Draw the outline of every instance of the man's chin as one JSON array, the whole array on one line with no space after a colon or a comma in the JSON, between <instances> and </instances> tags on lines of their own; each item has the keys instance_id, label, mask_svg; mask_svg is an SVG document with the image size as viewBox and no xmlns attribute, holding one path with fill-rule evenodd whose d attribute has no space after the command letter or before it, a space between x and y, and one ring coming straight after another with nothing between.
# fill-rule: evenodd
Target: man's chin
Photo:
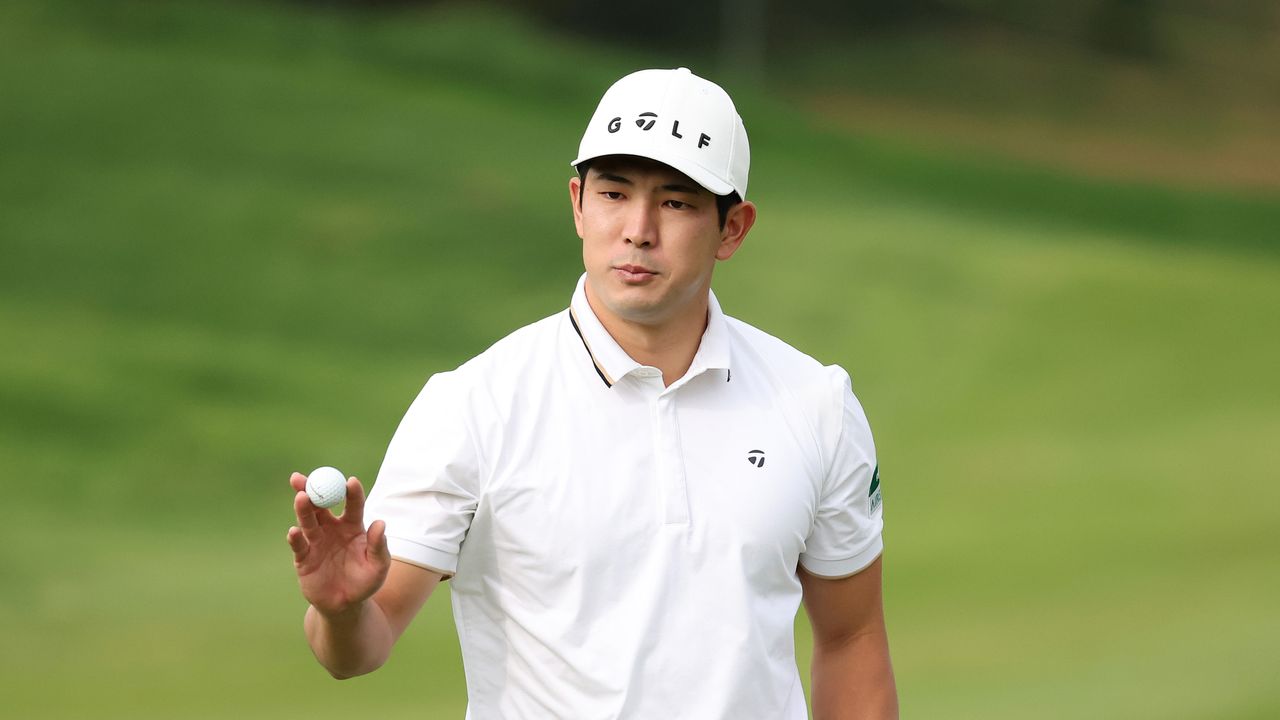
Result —
<instances>
[{"instance_id":1,"label":"man's chin","mask_svg":"<svg viewBox=\"0 0 1280 720\"><path fill-rule=\"evenodd\" d=\"M613 311L616 316L625 321L638 324L656 324L660 321L662 314L659 307L653 304L629 303L616 305Z\"/></svg>"},{"instance_id":2,"label":"man's chin","mask_svg":"<svg viewBox=\"0 0 1280 720\"><path fill-rule=\"evenodd\" d=\"M602 292L589 291L588 300L598 299L603 308L596 308L621 321L644 325L654 325L661 324L665 317L667 308L663 300L661 290L655 283L631 284L621 282L607 275L600 284Z\"/></svg>"},{"instance_id":3,"label":"man's chin","mask_svg":"<svg viewBox=\"0 0 1280 720\"><path fill-rule=\"evenodd\" d=\"M625 288L620 292L615 294L605 303L607 311L619 319L626 322L646 325L659 324L663 315L663 306L653 298L640 297L641 293L627 292L636 288Z\"/></svg>"}]
</instances>

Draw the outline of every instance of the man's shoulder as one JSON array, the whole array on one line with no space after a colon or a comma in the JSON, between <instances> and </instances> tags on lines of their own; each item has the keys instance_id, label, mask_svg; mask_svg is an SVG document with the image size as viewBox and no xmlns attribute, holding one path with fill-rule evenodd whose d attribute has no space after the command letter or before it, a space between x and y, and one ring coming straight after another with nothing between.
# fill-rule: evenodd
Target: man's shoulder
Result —
<instances>
[{"instance_id":1,"label":"man's shoulder","mask_svg":"<svg viewBox=\"0 0 1280 720\"><path fill-rule=\"evenodd\" d=\"M736 319L726 317L733 340L732 379L737 382L741 371L746 382L782 401L782 406L795 410L797 416L809 424L829 454L840 438L846 419L846 409L855 408L864 432L869 432L849 374L838 364L825 365L813 357L788 343L754 326Z\"/></svg>"},{"instance_id":2,"label":"man's shoulder","mask_svg":"<svg viewBox=\"0 0 1280 720\"><path fill-rule=\"evenodd\" d=\"M541 346L556 340L560 328L569 312L565 309L520 327L495 341L491 345L462 364L458 370L471 370L476 369L495 370L505 366L510 366L518 369L528 367L531 357L527 354Z\"/></svg>"},{"instance_id":3,"label":"man's shoulder","mask_svg":"<svg viewBox=\"0 0 1280 720\"><path fill-rule=\"evenodd\" d=\"M534 358L528 357L527 353L549 343L556 343L569 312L567 308L516 329L495 342L474 359L497 365L512 364L518 367L527 367Z\"/></svg>"},{"instance_id":4,"label":"man's shoulder","mask_svg":"<svg viewBox=\"0 0 1280 720\"><path fill-rule=\"evenodd\" d=\"M789 343L763 330L734 317L726 316L725 320L732 338L735 364L749 363L778 376L789 378L798 383L812 382L819 384L828 384L833 375L844 375L844 370L837 365L825 365L810 355L798 349Z\"/></svg>"},{"instance_id":5,"label":"man's shoulder","mask_svg":"<svg viewBox=\"0 0 1280 720\"><path fill-rule=\"evenodd\" d=\"M479 383L489 385L507 378L517 379L538 371L540 367L555 361L554 344L558 342L569 311L565 309L516 329L451 371L440 373L435 376L460 385Z\"/></svg>"},{"instance_id":6,"label":"man's shoulder","mask_svg":"<svg viewBox=\"0 0 1280 720\"><path fill-rule=\"evenodd\" d=\"M428 378L417 403L434 409L449 408L458 413L478 413L485 417L495 408L509 407L526 389L543 386L557 355L555 348L568 311L564 310L514 330L484 350L453 369L436 372Z\"/></svg>"}]
</instances>

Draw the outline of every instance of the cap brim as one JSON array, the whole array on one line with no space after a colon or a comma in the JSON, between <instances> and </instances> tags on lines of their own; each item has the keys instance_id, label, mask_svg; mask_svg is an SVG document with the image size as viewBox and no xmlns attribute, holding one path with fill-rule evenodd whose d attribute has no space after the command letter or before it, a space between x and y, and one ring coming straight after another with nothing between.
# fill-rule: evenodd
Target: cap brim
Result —
<instances>
[{"instance_id":1,"label":"cap brim","mask_svg":"<svg viewBox=\"0 0 1280 720\"><path fill-rule=\"evenodd\" d=\"M711 172L696 163L681 158L659 157L648 149L633 147L629 148L617 148L604 152L580 156L571 163L571 167L576 167L583 162L601 157L617 155L628 155L646 158L666 165L684 174L705 189L715 195L727 195L735 191L734 187L727 182L719 179Z\"/></svg>"}]
</instances>

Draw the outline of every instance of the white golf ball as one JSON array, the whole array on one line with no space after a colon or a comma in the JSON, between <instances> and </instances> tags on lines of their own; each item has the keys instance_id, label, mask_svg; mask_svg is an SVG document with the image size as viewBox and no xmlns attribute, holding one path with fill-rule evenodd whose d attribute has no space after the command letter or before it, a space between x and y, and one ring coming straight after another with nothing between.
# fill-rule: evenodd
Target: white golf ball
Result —
<instances>
[{"instance_id":1,"label":"white golf ball","mask_svg":"<svg viewBox=\"0 0 1280 720\"><path fill-rule=\"evenodd\" d=\"M331 508L344 501L346 492L346 478L338 469L327 466L314 469L307 477L305 490L312 503L316 506L322 508Z\"/></svg>"}]
</instances>

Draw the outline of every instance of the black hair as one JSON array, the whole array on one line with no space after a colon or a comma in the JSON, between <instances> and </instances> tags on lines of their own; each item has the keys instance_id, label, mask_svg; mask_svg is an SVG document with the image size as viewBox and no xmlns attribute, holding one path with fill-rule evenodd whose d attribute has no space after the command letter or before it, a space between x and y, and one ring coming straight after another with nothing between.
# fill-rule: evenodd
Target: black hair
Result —
<instances>
[{"instance_id":1,"label":"black hair","mask_svg":"<svg viewBox=\"0 0 1280 720\"><path fill-rule=\"evenodd\" d=\"M736 190L726 195L714 195L718 216L719 229L723 230L730 210L743 201ZM586 179L592 160L587 160L575 166L581 182L578 196L579 208L581 209L584 195Z\"/></svg>"}]
</instances>

